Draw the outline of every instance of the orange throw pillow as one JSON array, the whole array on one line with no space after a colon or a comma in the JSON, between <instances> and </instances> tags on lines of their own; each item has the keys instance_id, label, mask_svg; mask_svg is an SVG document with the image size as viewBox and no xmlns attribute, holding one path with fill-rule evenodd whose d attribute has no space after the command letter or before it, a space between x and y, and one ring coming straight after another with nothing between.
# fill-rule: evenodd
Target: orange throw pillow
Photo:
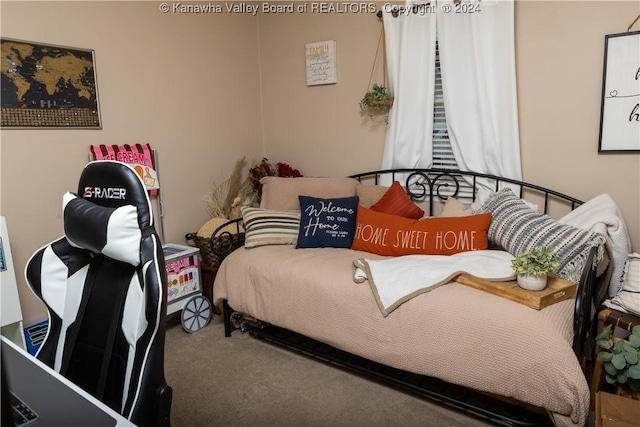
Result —
<instances>
[{"instance_id":1,"label":"orange throw pillow","mask_svg":"<svg viewBox=\"0 0 640 427\"><path fill-rule=\"evenodd\" d=\"M487 213L462 217L432 217L419 220L405 218L398 216L381 213L359 206L354 240L352 245L352 249L388 256L398 256L415 254L448 255L466 251L488 249L487 232L491 218L491 213Z\"/></svg>"},{"instance_id":2,"label":"orange throw pillow","mask_svg":"<svg viewBox=\"0 0 640 427\"><path fill-rule=\"evenodd\" d=\"M379 201L372 205L370 209L374 211L388 214L397 215L407 218L416 219L422 218L425 212L417 206L411 199L398 181L394 181L391 187L386 192Z\"/></svg>"}]
</instances>

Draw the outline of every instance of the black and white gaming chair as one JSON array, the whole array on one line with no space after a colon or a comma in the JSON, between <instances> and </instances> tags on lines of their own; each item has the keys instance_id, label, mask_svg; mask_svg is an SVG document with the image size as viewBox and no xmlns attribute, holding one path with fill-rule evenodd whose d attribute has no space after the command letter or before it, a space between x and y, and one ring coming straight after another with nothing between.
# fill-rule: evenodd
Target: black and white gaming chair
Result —
<instances>
[{"instance_id":1,"label":"black and white gaming chair","mask_svg":"<svg viewBox=\"0 0 640 427\"><path fill-rule=\"evenodd\" d=\"M33 291L45 304L49 313L49 329L36 357L139 426L169 425L172 393L164 378L164 349L166 306L166 272L161 243L155 231L151 205L143 183L135 171L126 164L113 161L96 161L87 164L80 177L77 194L67 192L63 197L64 236L40 249L30 258L25 270L26 278Z\"/></svg>"}]
</instances>

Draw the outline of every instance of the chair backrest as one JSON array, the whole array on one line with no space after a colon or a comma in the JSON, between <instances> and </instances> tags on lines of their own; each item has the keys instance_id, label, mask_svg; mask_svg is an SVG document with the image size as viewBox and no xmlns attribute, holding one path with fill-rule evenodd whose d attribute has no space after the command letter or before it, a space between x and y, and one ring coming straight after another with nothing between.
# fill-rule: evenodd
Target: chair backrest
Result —
<instances>
[{"instance_id":1,"label":"chair backrest","mask_svg":"<svg viewBox=\"0 0 640 427\"><path fill-rule=\"evenodd\" d=\"M164 376L164 346L166 311L166 272L161 243L155 231L152 208L142 180L130 166L116 161L96 161L88 163L81 174L76 194L68 192L63 197L64 236L39 249L28 262L25 271L27 281L36 295L43 301L49 311L49 329L36 357L139 426L169 424L172 389L167 386Z\"/></svg>"}]
</instances>

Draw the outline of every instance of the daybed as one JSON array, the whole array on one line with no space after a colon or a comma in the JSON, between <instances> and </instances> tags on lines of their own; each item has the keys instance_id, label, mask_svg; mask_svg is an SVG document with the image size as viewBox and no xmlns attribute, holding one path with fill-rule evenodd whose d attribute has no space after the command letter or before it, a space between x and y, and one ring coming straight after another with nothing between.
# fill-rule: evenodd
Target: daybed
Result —
<instances>
[{"instance_id":1,"label":"daybed","mask_svg":"<svg viewBox=\"0 0 640 427\"><path fill-rule=\"evenodd\" d=\"M223 306L226 336L237 326L266 339L408 389L479 415L512 425L554 424L558 426L584 426L589 409L589 389L582 365L590 353L591 312L599 274L607 261L608 236L553 220L582 207L584 202L551 190L518 181L470 172L431 169L380 171L343 178L265 178L260 208L246 208L242 218L222 226L211 237L212 249L223 256L226 248L237 247L237 239L244 239L245 246L233 251L223 260L214 282L214 304ZM562 262L555 275L578 284L577 295L539 310L464 285L455 281L458 272L467 271L464 259L470 252L507 254L500 262L510 266L509 257L538 245L555 247ZM306 240L311 224L308 213L348 223L349 205L355 195L357 202L355 237L348 247L329 247L344 234L338 226L314 223L315 230L329 230L329 240ZM439 247L427 247L442 225L489 217L484 223L470 225L475 240ZM455 260L461 256L450 276L432 279L428 286L415 286L426 272L413 266L433 266L433 259ZM379 281L394 282L394 270L402 282L415 282L406 295L384 303ZM392 225L393 234L365 232L365 213L379 219L391 215L401 223ZM435 222L436 229L408 232L402 228L425 224L420 214ZM385 252L390 247L407 249L390 255ZM410 204L397 194L398 182ZM490 277L494 280L509 280L513 277Z\"/></svg>"}]
</instances>

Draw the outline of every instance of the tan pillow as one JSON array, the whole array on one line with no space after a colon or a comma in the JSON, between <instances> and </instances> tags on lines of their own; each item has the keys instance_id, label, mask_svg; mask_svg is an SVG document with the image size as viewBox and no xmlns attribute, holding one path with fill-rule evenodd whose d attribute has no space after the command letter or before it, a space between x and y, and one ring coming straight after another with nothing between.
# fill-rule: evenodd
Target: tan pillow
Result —
<instances>
[{"instance_id":1,"label":"tan pillow","mask_svg":"<svg viewBox=\"0 0 640 427\"><path fill-rule=\"evenodd\" d=\"M471 207L463 204L453 197L448 197L439 216L442 217L458 217L472 215L473 213Z\"/></svg>"},{"instance_id":2,"label":"tan pillow","mask_svg":"<svg viewBox=\"0 0 640 427\"><path fill-rule=\"evenodd\" d=\"M359 198L359 204L367 208L369 208L381 199L385 194L388 191L389 187L377 185L367 185L358 183L356 190L356 194Z\"/></svg>"},{"instance_id":3,"label":"tan pillow","mask_svg":"<svg viewBox=\"0 0 640 427\"><path fill-rule=\"evenodd\" d=\"M302 195L320 198L329 198L350 197L356 195L356 187L359 182L353 178L331 177L296 177L298 178L268 176L262 179L263 184L262 197L260 207L264 209L293 210L300 210L300 206L298 196Z\"/></svg>"}]
</instances>

